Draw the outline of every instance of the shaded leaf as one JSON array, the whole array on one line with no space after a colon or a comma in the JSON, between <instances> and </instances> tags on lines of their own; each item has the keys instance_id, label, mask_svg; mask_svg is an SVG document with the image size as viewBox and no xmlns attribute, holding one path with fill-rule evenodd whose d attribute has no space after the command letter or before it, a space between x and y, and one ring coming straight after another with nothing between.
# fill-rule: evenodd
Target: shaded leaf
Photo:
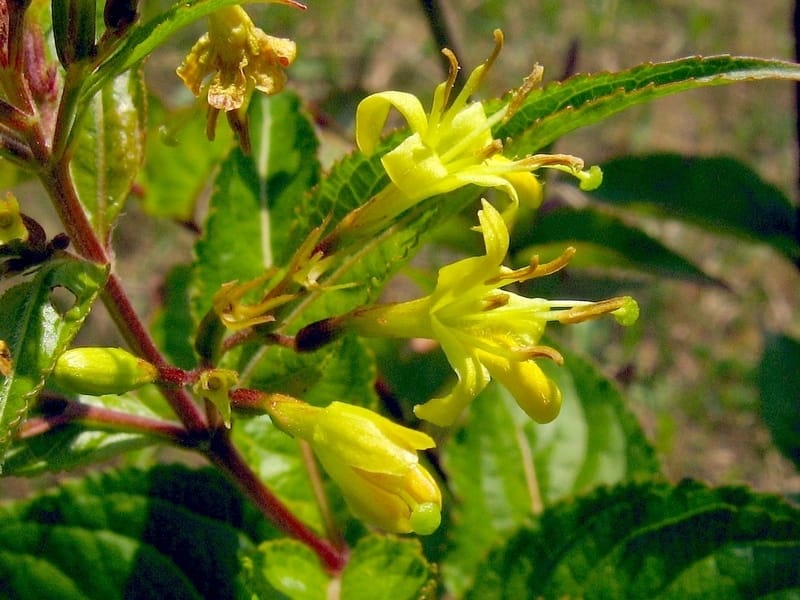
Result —
<instances>
[{"instance_id":1,"label":"shaded leaf","mask_svg":"<svg viewBox=\"0 0 800 600\"><path fill-rule=\"evenodd\" d=\"M418 540L376 536L363 537L353 550L347 565L342 574L341 593L341 600L409 600L426 597L425 592L431 593L433 571L423 554Z\"/></svg>"},{"instance_id":2,"label":"shaded leaf","mask_svg":"<svg viewBox=\"0 0 800 600\"><path fill-rule=\"evenodd\" d=\"M600 121L627 108L665 96L697 88L738 82L771 79L796 80L800 78L800 66L784 61L723 55L707 57L692 57L660 63L647 63L615 73L581 74L561 82L552 83L530 94L521 107L510 119L496 128L495 137L504 140L509 137L513 140L509 147L511 153L525 154L534 152L545 147L569 132ZM499 107L499 103L493 103L489 109Z\"/></svg>"},{"instance_id":3,"label":"shaded leaf","mask_svg":"<svg viewBox=\"0 0 800 600\"><path fill-rule=\"evenodd\" d=\"M32 401L40 391L57 358L67 347L80 328L107 276L107 269L94 264L70 259L56 259L41 266L32 280L8 289L0 298L0 339L7 343L13 367L8 376L0 376L0 464L14 434L25 417ZM71 304L67 307L54 305L53 289L67 289Z\"/></svg>"},{"instance_id":4,"label":"shaded leaf","mask_svg":"<svg viewBox=\"0 0 800 600\"><path fill-rule=\"evenodd\" d=\"M252 542L266 532L249 528L250 509L220 474L210 470L194 471L181 467L157 467L148 472L134 470L93 476L85 480L63 484L54 492L0 509L0 580L6 584L4 591L15 597L44 599L69 597L82 598L240 598L237 577L239 570L237 552L252 548Z\"/></svg>"},{"instance_id":5,"label":"shaded leaf","mask_svg":"<svg viewBox=\"0 0 800 600\"><path fill-rule=\"evenodd\" d=\"M492 385L473 403L467 424L443 448L443 464L458 502L454 505L450 547L442 570L448 586L459 593L463 591L491 546L509 535L538 512L564 498L584 493L601 484L609 484L659 473L659 465L636 420L626 408L618 391L588 363L577 356L565 353L565 364L561 368L542 363L542 367L557 383L563 394L562 412L555 421L546 425L534 424L516 405L513 399L500 385Z\"/></svg>"},{"instance_id":6,"label":"shaded leaf","mask_svg":"<svg viewBox=\"0 0 800 600\"><path fill-rule=\"evenodd\" d=\"M795 568L800 556L800 512L774 497L757 495L741 488L710 489L687 480L675 487L662 483L635 484L597 490L593 495L554 506L528 527L523 528L501 547L495 550L477 572L476 584L466 597L484 600L497 598L524 599L573 597L590 598L716 598L795 597L800 591L800 572Z\"/></svg>"},{"instance_id":7,"label":"shaded leaf","mask_svg":"<svg viewBox=\"0 0 800 600\"><path fill-rule=\"evenodd\" d=\"M800 469L800 371L797 367L800 363L800 342L787 336L773 336L768 338L760 364L758 378L761 400L761 411L763 419L769 428L776 446Z\"/></svg>"},{"instance_id":8,"label":"shaded leaf","mask_svg":"<svg viewBox=\"0 0 800 600\"><path fill-rule=\"evenodd\" d=\"M520 258L519 263L527 262L532 255L556 256L568 246L574 246L578 251L570 262L570 268L601 270L609 274L615 271L631 272L664 278L671 278L706 284L722 285L688 261L639 229L615 217L590 208L581 210L560 208L539 214L534 225L515 240L515 245L524 247L514 254Z\"/></svg>"},{"instance_id":9,"label":"shaded leaf","mask_svg":"<svg viewBox=\"0 0 800 600\"><path fill-rule=\"evenodd\" d=\"M724 157L684 157L672 154L658 154L636 157L623 157L603 164L604 184L593 193L598 199L631 209L689 221L715 232L737 235L768 244L792 259L800 257L800 246L794 237L798 227L796 209L781 191L761 179L752 169L735 159Z\"/></svg>"},{"instance_id":10,"label":"shaded leaf","mask_svg":"<svg viewBox=\"0 0 800 600\"><path fill-rule=\"evenodd\" d=\"M146 126L145 93L142 70L132 70L109 82L97 96L91 99L88 116L83 121L77 141L75 153L70 165L80 199L94 229L102 240L107 239L116 219L123 207L144 157L144 137Z\"/></svg>"}]
</instances>

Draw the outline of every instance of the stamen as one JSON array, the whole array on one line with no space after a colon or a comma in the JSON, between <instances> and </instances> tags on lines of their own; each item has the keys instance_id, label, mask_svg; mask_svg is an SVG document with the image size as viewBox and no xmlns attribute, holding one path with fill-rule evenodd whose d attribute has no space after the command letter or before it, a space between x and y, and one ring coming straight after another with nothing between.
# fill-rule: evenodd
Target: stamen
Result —
<instances>
[{"instance_id":1,"label":"stamen","mask_svg":"<svg viewBox=\"0 0 800 600\"><path fill-rule=\"evenodd\" d=\"M510 295L507 293L499 293L483 298L482 303L484 305L481 312L485 312L499 308L507 305L510 299Z\"/></svg>"},{"instance_id":2,"label":"stamen","mask_svg":"<svg viewBox=\"0 0 800 600\"><path fill-rule=\"evenodd\" d=\"M447 58L450 63L448 77L445 86L441 109L442 111L446 110L449 102L450 94L454 87L457 78L457 74L460 68L457 58L453 52L449 48L445 48L440 52Z\"/></svg>"},{"instance_id":3,"label":"stamen","mask_svg":"<svg viewBox=\"0 0 800 600\"><path fill-rule=\"evenodd\" d=\"M483 148L477 153L476 158L481 161L486 160L490 158L495 155L502 153L503 145L501 141L493 138L492 142Z\"/></svg>"},{"instance_id":4,"label":"stamen","mask_svg":"<svg viewBox=\"0 0 800 600\"><path fill-rule=\"evenodd\" d=\"M524 78L522 85L512 93L512 97L507 106L507 112L504 117L504 121L507 121L512 115L516 113L524 101L534 88L542 82L544 69L541 65L536 64L530 74Z\"/></svg>"},{"instance_id":5,"label":"stamen","mask_svg":"<svg viewBox=\"0 0 800 600\"><path fill-rule=\"evenodd\" d=\"M563 324L573 324L582 322L596 318L613 312L620 309L630 306L630 297L616 297L598 302L572 308L563 312L557 320Z\"/></svg>"},{"instance_id":6,"label":"stamen","mask_svg":"<svg viewBox=\"0 0 800 600\"><path fill-rule=\"evenodd\" d=\"M521 352L529 359L542 358L546 358L551 360L561 367L564 363L564 357L554 348L544 345L537 345L524 348Z\"/></svg>"},{"instance_id":7,"label":"stamen","mask_svg":"<svg viewBox=\"0 0 800 600\"><path fill-rule=\"evenodd\" d=\"M530 266L503 273L486 281L485 285L493 285L503 281L509 281L520 282L535 278L547 276L556 272L566 267L576 252L575 247L568 247L558 258L543 264L539 264L539 258L537 254L530 259Z\"/></svg>"}]
</instances>

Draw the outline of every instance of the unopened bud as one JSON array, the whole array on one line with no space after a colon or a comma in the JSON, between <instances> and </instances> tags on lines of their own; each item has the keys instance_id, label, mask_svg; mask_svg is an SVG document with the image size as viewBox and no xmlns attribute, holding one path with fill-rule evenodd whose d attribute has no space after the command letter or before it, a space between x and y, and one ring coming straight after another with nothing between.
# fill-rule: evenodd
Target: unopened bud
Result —
<instances>
[{"instance_id":1,"label":"unopened bud","mask_svg":"<svg viewBox=\"0 0 800 600\"><path fill-rule=\"evenodd\" d=\"M110 347L82 347L68 350L58 357L53 373L53 378L58 385L76 393L97 396L108 394L119 394L129 391L156 380L158 376L158 369L148 362L120 348Z\"/></svg>"},{"instance_id":2,"label":"unopened bud","mask_svg":"<svg viewBox=\"0 0 800 600\"><path fill-rule=\"evenodd\" d=\"M108 29L117 33L123 32L137 20L138 16L138 8L139 0L106 0L104 11L104 23Z\"/></svg>"},{"instance_id":3,"label":"unopened bud","mask_svg":"<svg viewBox=\"0 0 800 600\"><path fill-rule=\"evenodd\" d=\"M65 68L74 63L90 56L94 53L95 47L96 0L52 0L52 16L53 32L56 51L60 62Z\"/></svg>"}]
</instances>

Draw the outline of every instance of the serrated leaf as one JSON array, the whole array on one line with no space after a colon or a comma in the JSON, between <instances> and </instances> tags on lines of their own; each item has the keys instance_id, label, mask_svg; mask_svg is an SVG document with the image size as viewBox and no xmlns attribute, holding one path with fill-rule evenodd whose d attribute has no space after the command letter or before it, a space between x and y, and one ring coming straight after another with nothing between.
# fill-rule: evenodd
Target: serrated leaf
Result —
<instances>
[{"instance_id":1,"label":"serrated leaf","mask_svg":"<svg viewBox=\"0 0 800 600\"><path fill-rule=\"evenodd\" d=\"M558 384L563 396L562 412L554 422L543 426L531 422L502 387L493 384L473 403L467 424L443 448L443 464L458 502L454 505L450 549L442 569L447 585L457 592L462 592L490 547L530 519L533 514L563 498L585 492L600 484L620 482L637 476L657 474L660 470L653 452L634 418L625 407L618 391L588 363L576 356L565 353L565 366L557 368L541 365Z\"/></svg>"},{"instance_id":2,"label":"serrated leaf","mask_svg":"<svg viewBox=\"0 0 800 600\"><path fill-rule=\"evenodd\" d=\"M249 507L220 474L210 470L194 471L181 467L157 467L148 472L128 471L94 476L82 481L62 484L57 491L0 509L0 578L11 596L43 599L68 597L93 598L242 598L237 584L238 552L252 548L253 533L247 523Z\"/></svg>"},{"instance_id":3,"label":"serrated leaf","mask_svg":"<svg viewBox=\"0 0 800 600\"><path fill-rule=\"evenodd\" d=\"M319 166L315 156L316 144L307 120L299 111L299 102L296 96L286 93L276 96L254 98L251 104L251 135L253 147L252 155L246 156L237 149L224 161L215 183L204 234L195 246L197 258L194 277L196 293L193 302L193 312L198 319L211 307L211 298L222 283L235 280L245 281L263 274L266 268L276 266L275 255L285 256L287 220L301 194L316 182Z\"/></svg>"},{"instance_id":4,"label":"serrated leaf","mask_svg":"<svg viewBox=\"0 0 800 600\"><path fill-rule=\"evenodd\" d=\"M79 423L70 423L29 438L14 440L7 452L3 475L30 476L48 472L57 472L97 463L110 458L149 446L164 443L158 436L137 433L98 429ZM154 411L144 399L148 391L144 389L121 396L80 397L82 405L103 407L146 418L161 419L168 410L162 398L158 397L164 407L161 411ZM49 412L50 418L57 416ZM30 412L29 417L35 416Z\"/></svg>"},{"instance_id":5,"label":"serrated leaf","mask_svg":"<svg viewBox=\"0 0 800 600\"><path fill-rule=\"evenodd\" d=\"M800 363L800 342L787 336L776 335L767 339L758 374L758 380L761 399L761 414L771 432L775 445L800 469L800 372L797 367Z\"/></svg>"},{"instance_id":6,"label":"serrated leaf","mask_svg":"<svg viewBox=\"0 0 800 600\"><path fill-rule=\"evenodd\" d=\"M570 262L570 268L601 270L606 272L623 271L688 281L709 285L722 285L717 280L707 275L690 262L641 230L615 217L590 208L577 210L569 208L560 208L541 213L534 224L515 240L515 245L524 249L515 252L520 263L527 262L531 255L556 256L568 246L574 246L577 252Z\"/></svg>"},{"instance_id":7,"label":"serrated leaf","mask_svg":"<svg viewBox=\"0 0 800 600\"><path fill-rule=\"evenodd\" d=\"M757 495L741 488L710 489L688 480L675 487L662 483L634 484L599 490L590 496L556 506L545 512L531 527L522 528L510 541L494 551L476 574L476 584L466 597L484 600L507 598L516 600L571 597L592 598L713 598L796 597L800 590L800 572L796 567L800 554L800 512L774 497Z\"/></svg>"},{"instance_id":8,"label":"serrated leaf","mask_svg":"<svg viewBox=\"0 0 800 600\"><path fill-rule=\"evenodd\" d=\"M59 354L65 350L80 328L108 274L107 268L71 259L57 259L42 265L32 280L8 289L0 298L0 337L8 346L12 367L10 374L0 378L0 464L13 436L24 419L32 401L41 389ZM64 288L73 297L69 307L59 309L52 303L52 295L55 288Z\"/></svg>"},{"instance_id":9,"label":"serrated leaf","mask_svg":"<svg viewBox=\"0 0 800 600\"><path fill-rule=\"evenodd\" d=\"M245 585L254 598L266 600L324 600L328 597L327 593L330 577L323 568L317 556L306 546L294 540L283 539L263 543L256 549L246 554L244 558L244 569Z\"/></svg>"},{"instance_id":10,"label":"serrated leaf","mask_svg":"<svg viewBox=\"0 0 800 600\"><path fill-rule=\"evenodd\" d=\"M141 201L144 210L150 215L190 222L194 215L195 206L200 196L210 185L211 179L217 168L232 147L233 137L228 127L218 127L214 141L208 141L205 132L206 115L194 106L179 113L169 113L158 99L151 96L148 100L148 119L149 123L144 164L138 181L144 189Z\"/></svg>"},{"instance_id":11,"label":"serrated leaf","mask_svg":"<svg viewBox=\"0 0 800 600\"><path fill-rule=\"evenodd\" d=\"M426 597L425 591L431 591L434 572L424 556L418 540L378 536L373 535L362 538L353 550L347 565L342 574L341 593L341 600L409 600Z\"/></svg>"},{"instance_id":12,"label":"serrated leaf","mask_svg":"<svg viewBox=\"0 0 800 600\"><path fill-rule=\"evenodd\" d=\"M521 107L508 121L496 128L495 137L502 140L509 138L513 140L509 147L512 153L525 154L532 153L546 146L571 131L600 121L631 106L651 101L657 98L697 88L738 82L771 79L800 80L800 66L785 61L733 56L712 56L708 57L692 57L660 63L646 63L620 72L577 75L563 82L556 82L530 94Z\"/></svg>"},{"instance_id":13,"label":"serrated leaf","mask_svg":"<svg viewBox=\"0 0 800 600\"><path fill-rule=\"evenodd\" d=\"M792 259L800 257L800 247L794 237L798 226L796 209L779 189L763 180L747 165L729 157L687 157L671 154L652 155L618 158L603 165L604 184L593 193L598 199L631 209L686 220L715 232L731 234L768 244Z\"/></svg>"},{"instance_id":14,"label":"serrated leaf","mask_svg":"<svg viewBox=\"0 0 800 600\"><path fill-rule=\"evenodd\" d=\"M87 117L83 120L74 155L70 167L81 202L88 215L93 228L101 239L106 240L115 221L123 207L144 157L144 136L146 129L145 94L142 70L132 70L109 82L96 97L92 98Z\"/></svg>"}]
</instances>

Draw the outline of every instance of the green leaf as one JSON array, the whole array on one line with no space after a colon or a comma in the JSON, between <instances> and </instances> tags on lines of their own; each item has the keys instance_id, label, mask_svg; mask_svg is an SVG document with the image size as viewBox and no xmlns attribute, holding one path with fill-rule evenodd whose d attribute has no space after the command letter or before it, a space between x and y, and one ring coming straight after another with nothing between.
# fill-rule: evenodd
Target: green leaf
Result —
<instances>
[{"instance_id":1,"label":"green leaf","mask_svg":"<svg viewBox=\"0 0 800 600\"><path fill-rule=\"evenodd\" d=\"M123 207L144 157L144 135L146 128L145 94L142 70L133 70L109 82L96 97L91 99L89 110L77 139L77 146L70 166L82 205L87 212L93 228L103 240L107 239L118 215Z\"/></svg>"},{"instance_id":2,"label":"green leaf","mask_svg":"<svg viewBox=\"0 0 800 600\"><path fill-rule=\"evenodd\" d=\"M545 147L569 132L600 121L629 107L672 94L698 88L739 82L771 79L800 80L800 66L785 61L733 56L703 57L692 57L661 63L647 63L617 73L581 74L562 82L553 83L530 94L521 107L511 118L496 129L495 137L502 140L509 138L513 140L509 147L512 153L525 154L534 152ZM499 104L492 104L488 109L499 108Z\"/></svg>"},{"instance_id":3,"label":"green leaf","mask_svg":"<svg viewBox=\"0 0 800 600\"><path fill-rule=\"evenodd\" d=\"M659 483L634 484L599 490L592 495L559 505L545 512L532 526L522 528L513 538L493 552L477 572L476 584L466 598L521 600L539 598L715 598L796 597L800 592L800 572L796 567L800 558L800 512L774 497L757 495L740 488L709 489L697 483L686 481L676 486Z\"/></svg>"},{"instance_id":4,"label":"green leaf","mask_svg":"<svg viewBox=\"0 0 800 600\"><path fill-rule=\"evenodd\" d=\"M341 593L341 600L410 600L432 596L434 571L423 555L421 547L417 540L377 536L369 536L361 539L353 550L347 565L342 574Z\"/></svg>"},{"instance_id":5,"label":"green leaf","mask_svg":"<svg viewBox=\"0 0 800 600\"><path fill-rule=\"evenodd\" d=\"M299 102L296 96L286 93L273 97L260 96L252 102L251 134L253 147L252 155L246 157L237 148L223 164L215 183L204 234L195 247L197 258L194 276L196 294L193 300L193 313L200 319L211 306L211 299L222 283L235 280L245 281L263 274L266 269L276 265L276 253L285 256L287 220L302 193L316 182L319 166L315 158L316 146L308 121L299 111Z\"/></svg>"},{"instance_id":6,"label":"green leaf","mask_svg":"<svg viewBox=\"0 0 800 600\"><path fill-rule=\"evenodd\" d=\"M618 391L587 362L574 355L565 352L565 365L559 368L541 362L542 367L558 384L563 396L562 412L555 421L546 425L534 424L518 407L505 389L493 384L473 403L467 424L443 448L443 465L456 498L449 551L442 569L447 586L457 592L462 592L490 547L529 520L533 514L563 498L583 493L602 483L609 484L658 473L659 465L635 418L628 412Z\"/></svg>"},{"instance_id":7,"label":"green leaf","mask_svg":"<svg viewBox=\"0 0 800 600\"><path fill-rule=\"evenodd\" d=\"M9 375L0 378L0 468L6 450L28 411L31 403L41 389L59 354L65 350L80 328L107 277L107 269L97 265L70 259L56 259L41 266L32 280L8 289L0 298L0 339L7 343L13 367ZM59 306L58 293L53 290L67 290L69 306Z\"/></svg>"},{"instance_id":8,"label":"green leaf","mask_svg":"<svg viewBox=\"0 0 800 600\"><path fill-rule=\"evenodd\" d=\"M527 229L514 241L517 247L525 245L524 249L514 253L521 259L516 262L527 262L535 253L544 256L557 256L568 246L576 247L577 252L570 262L570 268L601 270L609 273L619 270L663 278L671 278L706 284L722 285L718 281L704 273L694 265L636 227L632 226L613 216L590 208L577 210L566 207L539 213L533 226Z\"/></svg>"},{"instance_id":9,"label":"green leaf","mask_svg":"<svg viewBox=\"0 0 800 600\"><path fill-rule=\"evenodd\" d=\"M191 342L194 326L191 316L190 307L190 284L192 276L192 268L188 265L177 265L170 270L163 283L161 295L163 299L163 303L156 313L150 326L151 331L158 345L172 364L184 369L191 369L195 367L197 362Z\"/></svg>"},{"instance_id":10,"label":"green leaf","mask_svg":"<svg viewBox=\"0 0 800 600\"><path fill-rule=\"evenodd\" d=\"M3 468L3 475L30 476L48 472L59 472L96 463L152 445L163 443L163 439L157 436L122 431L102 430L76 422L54 428L32 437L14 440L8 450ZM107 408L146 418L161 419L169 409L158 392L149 394L144 389L121 396L80 397L81 405ZM150 397L159 399L162 410L155 410L147 403ZM52 404L44 409L49 418L58 417ZM29 412L29 419L38 415Z\"/></svg>"},{"instance_id":11,"label":"green leaf","mask_svg":"<svg viewBox=\"0 0 800 600\"><path fill-rule=\"evenodd\" d=\"M800 372L796 367L800 362L800 342L787 336L771 336L767 341L759 369L758 380L761 397L761 410L763 418L770 430L776 446L800 469Z\"/></svg>"},{"instance_id":12,"label":"green leaf","mask_svg":"<svg viewBox=\"0 0 800 600\"><path fill-rule=\"evenodd\" d=\"M153 216L175 219L186 222L192 221L196 203L201 195L209 186L216 169L233 146L233 137L229 127L217 127L215 141L209 141L205 135L206 114L194 106L181 112L169 112L156 97L150 96L148 100L148 113L149 127L146 146L144 167L138 180L144 190L141 202L146 212Z\"/></svg>"},{"instance_id":13,"label":"green leaf","mask_svg":"<svg viewBox=\"0 0 800 600\"><path fill-rule=\"evenodd\" d=\"M261 543L257 549L246 554L243 560L246 589L256 598L275 600L325 600L328 596L326 591L330 583L330 577L325 571L316 555L306 546L294 540L283 539Z\"/></svg>"},{"instance_id":14,"label":"green leaf","mask_svg":"<svg viewBox=\"0 0 800 600\"><path fill-rule=\"evenodd\" d=\"M735 159L724 157L684 157L672 154L658 154L636 157L622 157L603 165L604 184L593 193L598 199L631 209L689 221L716 232L736 235L768 244L792 259L800 257L800 246L794 237L798 227L796 209L780 190L762 180L752 169Z\"/></svg>"},{"instance_id":15,"label":"green leaf","mask_svg":"<svg viewBox=\"0 0 800 600\"><path fill-rule=\"evenodd\" d=\"M194 471L181 467L157 467L148 472L134 470L93 476L81 481L61 484L58 490L29 501L20 502L0 509L0 580L5 583L4 592L12 597L37 599L62 598L242 598L237 577L239 570L238 553L251 548L268 530L251 528L252 510L219 473L211 470Z\"/></svg>"}]
</instances>

